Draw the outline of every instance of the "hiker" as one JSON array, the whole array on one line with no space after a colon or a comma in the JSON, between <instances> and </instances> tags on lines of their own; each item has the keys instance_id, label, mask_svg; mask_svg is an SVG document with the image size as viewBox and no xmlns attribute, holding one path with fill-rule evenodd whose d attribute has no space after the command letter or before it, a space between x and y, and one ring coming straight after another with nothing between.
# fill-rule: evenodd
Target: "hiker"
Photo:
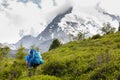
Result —
<instances>
[{"instance_id":1,"label":"hiker","mask_svg":"<svg viewBox=\"0 0 120 80\"><path fill-rule=\"evenodd\" d=\"M25 57L26 64L28 68L29 69L31 69L33 66L34 70L41 64L43 64L44 61L43 61L42 57L39 52L38 52L33 49L31 49L29 54ZM28 70L28 71L29 71L30 70Z\"/></svg>"}]
</instances>

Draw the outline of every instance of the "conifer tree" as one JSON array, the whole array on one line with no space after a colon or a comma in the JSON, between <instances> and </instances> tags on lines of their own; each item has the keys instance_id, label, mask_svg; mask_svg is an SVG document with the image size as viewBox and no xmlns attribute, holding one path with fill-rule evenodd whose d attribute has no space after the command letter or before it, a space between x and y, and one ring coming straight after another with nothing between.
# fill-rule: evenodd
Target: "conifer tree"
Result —
<instances>
[{"instance_id":1,"label":"conifer tree","mask_svg":"<svg viewBox=\"0 0 120 80\"><path fill-rule=\"evenodd\" d=\"M54 39L51 45L50 46L49 51L53 49L58 48L61 44L61 43L58 39Z\"/></svg>"},{"instance_id":2,"label":"conifer tree","mask_svg":"<svg viewBox=\"0 0 120 80\"><path fill-rule=\"evenodd\" d=\"M119 24L118 31L120 31L120 21Z\"/></svg>"}]
</instances>

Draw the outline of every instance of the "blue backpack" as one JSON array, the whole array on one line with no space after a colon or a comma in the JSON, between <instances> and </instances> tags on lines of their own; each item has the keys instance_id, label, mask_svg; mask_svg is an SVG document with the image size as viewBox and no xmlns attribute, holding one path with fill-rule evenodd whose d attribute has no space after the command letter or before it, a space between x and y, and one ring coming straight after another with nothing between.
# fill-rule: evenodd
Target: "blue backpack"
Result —
<instances>
[{"instance_id":1,"label":"blue backpack","mask_svg":"<svg viewBox=\"0 0 120 80\"><path fill-rule=\"evenodd\" d=\"M36 50L31 50L30 53L30 63L31 65L38 64L43 64L44 63L44 59L43 61L42 57L39 52L34 51Z\"/></svg>"}]
</instances>

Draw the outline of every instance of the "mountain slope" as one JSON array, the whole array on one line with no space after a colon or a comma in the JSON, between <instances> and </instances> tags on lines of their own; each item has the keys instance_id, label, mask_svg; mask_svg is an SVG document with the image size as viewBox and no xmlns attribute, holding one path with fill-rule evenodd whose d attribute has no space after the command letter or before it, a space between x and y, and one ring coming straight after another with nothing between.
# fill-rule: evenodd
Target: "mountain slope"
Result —
<instances>
[{"instance_id":1,"label":"mountain slope","mask_svg":"<svg viewBox=\"0 0 120 80\"><path fill-rule=\"evenodd\" d=\"M119 61L120 55L120 49L119 51L120 45L120 41L119 43L120 37L120 32L114 34L104 35L103 37L96 39L89 39L81 41L71 42L60 47L58 49L52 50L51 51L44 54L43 55L45 62L46 63L41 66L43 71L41 72L44 74L55 76L59 77L65 80L100 80L98 79L107 80L112 80L114 79L119 80L120 76L119 74L120 60Z\"/></svg>"},{"instance_id":2,"label":"mountain slope","mask_svg":"<svg viewBox=\"0 0 120 80\"><path fill-rule=\"evenodd\" d=\"M117 31L118 27L118 23L120 19L119 20L119 16L113 15L109 13L103 9L97 4L96 6L82 7L77 8L75 7L72 12L73 13L69 14L63 18L59 24L59 28L60 26L64 32L68 34L71 34L75 36L76 35L80 32L84 33L82 34L87 33L86 36L90 36L89 37L96 34L101 34L101 28L102 28L104 23L109 23L114 27L115 27Z\"/></svg>"},{"instance_id":3,"label":"mountain slope","mask_svg":"<svg viewBox=\"0 0 120 80\"><path fill-rule=\"evenodd\" d=\"M59 28L58 24L64 16L70 13L71 13L72 9L70 6L66 11L61 13L62 14L59 14L53 19L51 23L49 23L47 27L46 26L45 30L40 33L37 37L33 37L29 35L27 36L25 36L14 45L14 47L15 45L17 49L21 44L25 47L27 48L31 48L32 45L34 45L40 48L41 52L46 52L49 48L50 44L52 43L53 39L57 38L61 40L62 41L63 39L64 42L68 42L67 39L68 41L66 33L65 33L60 29L62 28Z\"/></svg>"},{"instance_id":4,"label":"mountain slope","mask_svg":"<svg viewBox=\"0 0 120 80\"><path fill-rule=\"evenodd\" d=\"M55 49L52 50L43 54L42 55L45 62L44 64L39 66L37 70L37 74L32 76L31 78L27 77L28 74L27 69L23 57L24 59L24 56L22 56L23 58L19 58L11 59L7 58L7 57L0 61L0 69L1 67L0 75L0 79L4 80L7 79L14 79L12 78L19 80L41 80L39 79L46 80L119 80L120 78L120 73L119 75L120 68L119 70L120 64L120 32L115 32L117 33L113 33L102 36L97 38L93 38L85 39L81 41L78 41L70 42L66 44L60 46L59 48ZM22 52L20 48L19 51L20 54ZM14 73L18 74L16 75L18 76L14 76Z\"/></svg>"},{"instance_id":5,"label":"mountain slope","mask_svg":"<svg viewBox=\"0 0 120 80\"><path fill-rule=\"evenodd\" d=\"M26 35L28 36L24 36L20 41L15 44L16 48L19 48L21 46L19 45L23 45L27 48L31 48L30 47L35 44L35 42L38 42L38 40L34 37L30 35Z\"/></svg>"},{"instance_id":6,"label":"mountain slope","mask_svg":"<svg viewBox=\"0 0 120 80\"><path fill-rule=\"evenodd\" d=\"M57 38L61 40L62 39L66 38L67 37L66 33L63 32L65 31L62 31L58 24L59 24L62 18L64 18L64 17L72 12L72 8L70 8L72 7L68 8L68 10L58 15L54 18L50 24L48 24L48 25L43 32L38 35L37 38L37 39L41 40L45 41L43 40L48 40ZM63 41L64 41L65 40L63 40Z\"/></svg>"}]
</instances>

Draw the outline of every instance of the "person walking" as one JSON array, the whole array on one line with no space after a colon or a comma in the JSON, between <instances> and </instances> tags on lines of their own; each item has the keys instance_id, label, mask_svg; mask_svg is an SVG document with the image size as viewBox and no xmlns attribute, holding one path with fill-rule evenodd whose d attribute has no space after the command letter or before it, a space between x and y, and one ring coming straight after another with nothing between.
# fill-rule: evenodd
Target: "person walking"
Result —
<instances>
[{"instance_id":1,"label":"person walking","mask_svg":"<svg viewBox=\"0 0 120 80\"><path fill-rule=\"evenodd\" d=\"M28 70L28 76L30 76L31 78L32 74L32 68L33 70L33 74L35 74L36 70L39 65L44 63L44 61L40 53L40 52L35 51L37 50L31 49L28 55L26 55L25 60Z\"/></svg>"}]
</instances>

